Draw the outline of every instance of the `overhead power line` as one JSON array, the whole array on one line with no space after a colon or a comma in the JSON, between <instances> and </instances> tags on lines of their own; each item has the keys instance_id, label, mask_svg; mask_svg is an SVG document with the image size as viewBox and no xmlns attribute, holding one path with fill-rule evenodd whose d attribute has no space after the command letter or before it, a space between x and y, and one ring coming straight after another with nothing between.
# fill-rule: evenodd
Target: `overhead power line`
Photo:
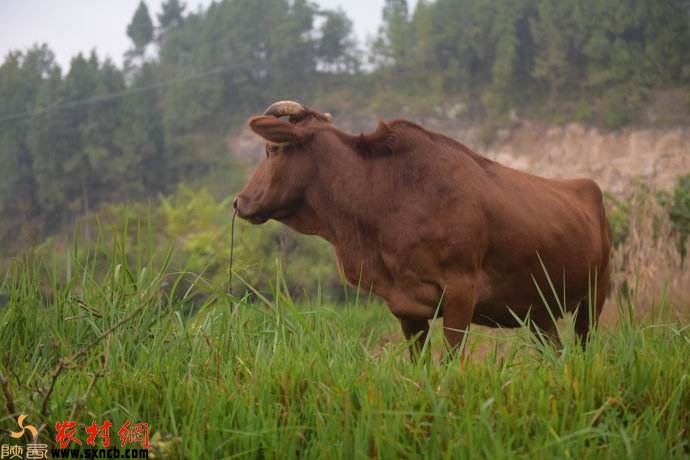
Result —
<instances>
[{"instance_id":1,"label":"overhead power line","mask_svg":"<svg viewBox=\"0 0 690 460\"><path fill-rule=\"evenodd\" d=\"M15 120L27 118L31 118L51 112L66 110L85 105L89 105L121 98L133 94L144 92L171 85L208 77L213 75L235 70L246 68L246 66L232 65L227 65L214 68L204 72L182 77L166 80L161 82L143 86L130 88L120 91L78 100L74 100L37 110L21 112L5 116L0 118L0 123Z\"/></svg>"}]
</instances>

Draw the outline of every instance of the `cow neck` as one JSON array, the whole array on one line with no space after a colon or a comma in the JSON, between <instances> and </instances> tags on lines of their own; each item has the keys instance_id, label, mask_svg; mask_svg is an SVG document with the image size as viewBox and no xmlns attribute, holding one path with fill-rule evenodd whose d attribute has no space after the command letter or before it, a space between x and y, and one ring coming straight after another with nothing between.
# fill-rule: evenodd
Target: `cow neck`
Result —
<instances>
[{"instance_id":1,"label":"cow neck","mask_svg":"<svg viewBox=\"0 0 690 460\"><path fill-rule=\"evenodd\" d=\"M353 152L340 151L335 156L321 155L319 170L305 204L319 222L317 234L337 246L346 242L350 243L355 239L362 243L371 238L376 238L375 234L380 227L381 221L385 216L375 211L377 202L372 202L372 196L377 196L368 163L368 159L362 158Z\"/></svg>"}]
</instances>

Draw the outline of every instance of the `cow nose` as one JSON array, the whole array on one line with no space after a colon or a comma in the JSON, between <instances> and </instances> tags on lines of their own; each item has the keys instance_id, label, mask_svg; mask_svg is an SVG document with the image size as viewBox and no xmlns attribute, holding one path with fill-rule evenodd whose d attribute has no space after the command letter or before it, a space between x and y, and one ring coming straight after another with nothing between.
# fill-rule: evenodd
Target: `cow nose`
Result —
<instances>
[{"instance_id":1,"label":"cow nose","mask_svg":"<svg viewBox=\"0 0 690 460\"><path fill-rule=\"evenodd\" d=\"M247 213L249 202L245 195L239 194L233 199L233 207L235 212L242 218Z\"/></svg>"}]
</instances>

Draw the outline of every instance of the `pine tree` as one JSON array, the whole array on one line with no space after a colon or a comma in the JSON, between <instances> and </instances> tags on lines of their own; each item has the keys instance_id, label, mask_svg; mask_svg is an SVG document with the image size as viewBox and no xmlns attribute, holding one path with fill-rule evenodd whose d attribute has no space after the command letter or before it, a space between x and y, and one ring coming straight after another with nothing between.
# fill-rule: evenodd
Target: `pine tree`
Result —
<instances>
[{"instance_id":1,"label":"pine tree","mask_svg":"<svg viewBox=\"0 0 690 460\"><path fill-rule=\"evenodd\" d=\"M96 172L92 169L84 141L84 133L89 117L89 113L91 109L89 104L79 104L62 111L58 114L66 123L62 125L63 131L61 135L62 141L58 153L60 157L58 161L56 175L60 174L68 206L73 213L86 212L92 209L91 191L97 184L98 178ZM81 101L91 99L95 94L97 82L98 58L93 53L88 60L79 54L71 61L70 70L65 77L63 87L63 96L65 101Z\"/></svg>"},{"instance_id":2,"label":"pine tree","mask_svg":"<svg viewBox=\"0 0 690 460\"><path fill-rule=\"evenodd\" d=\"M186 5L178 0L166 0L161 7L161 12L157 14L157 17L159 25L159 31L157 40L161 42L169 31L178 27L181 26L184 20L184 13Z\"/></svg>"},{"instance_id":3,"label":"pine tree","mask_svg":"<svg viewBox=\"0 0 690 460\"><path fill-rule=\"evenodd\" d=\"M334 11L328 11L324 12L326 19L321 28L321 36L317 46L317 52L318 58L330 72L351 72L357 69L356 45L353 35L353 29L352 22L341 9Z\"/></svg>"},{"instance_id":4,"label":"pine tree","mask_svg":"<svg viewBox=\"0 0 690 460\"><path fill-rule=\"evenodd\" d=\"M410 44L408 27L409 15L407 0L385 0L382 15L382 24L379 31L379 35L373 46L378 59L382 60L386 64L400 67L405 65L409 54Z\"/></svg>"},{"instance_id":5,"label":"pine tree","mask_svg":"<svg viewBox=\"0 0 690 460\"><path fill-rule=\"evenodd\" d=\"M162 4L162 10L157 16L160 27L166 29L172 27L176 27L181 25L183 20L183 15L186 5L178 0L168 0Z\"/></svg>"},{"instance_id":6,"label":"pine tree","mask_svg":"<svg viewBox=\"0 0 690 460\"><path fill-rule=\"evenodd\" d=\"M106 199L122 198L121 189L127 187L125 177L128 170L132 165L129 156L137 152L123 152L117 144L115 134L121 124L125 122L122 110L122 98L108 98L109 95L120 93L125 89L124 78L121 71L111 62L107 60L99 65L95 53L91 58L94 82L93 98L103 98L88 105L88 114L82 130L84 156L86 160L86 165L92 171L88 191L88 195L92 206Z\"/></svg>"},{"instance_id":7,"label":"pine tree","mask_svg":"<svg viewBox=\"0 0 690 460\"><path fill-rule=\"evenodd\" d=\"M31 154L36 183L36 197L47 224L47 230L53 230L59 227L68 216L67 204L69 200L67 193L67 185L71 178L64 174L63 166L69 160L71 149L71 142L70 138L75 128L70 125L70 121L62 112L50 109L65 101L62 75L58 67L52 67L39 86L34 105L36 111L47 110L29 119L27 139Z\"/></svg>"},{"instance_id":8,"label":"pine tree","mask_svg":"<svg viewBox=\"0 0 690 460\"><path fill-rule=\"evenodd\" d=\"M10 53L5 61L0 67L0 98L3 102L0 106L0 120L0 162L4 173L0 182L0 213L3 225L0 229L0 239L14 231L16 236L16 231L29 218L39 211L35 196L35 177L31 155L27 142L28 118L14 116L32 110L36 95L43 73L52 66L52 54L43 47L33 49L26 53Z\"/></svg>"},{"instance_id":9,"label":"pine tree","mask_svg":"<svg viewBox=\"0 0 690 460\"><path fill-rule=\"evenodd\" d=\"M127 34L134 44L136 52L141 55L148 44L150 44L153 38L153 24L147 7L143 0L139 4L139 5L130 23L127 27Z\"/></svg>"},{"instance_id":10,"label":"pine tree","mask_svg":"<svg viewBox=\"0 0 690 460\"><path fill-rule=\"evenodd\" d=\"M157 81L155 64L146 63L134 76L131 88L133 92L124 98L121 109L122 119L114 135L117 148L121 153L120 164L121 179L120 192L130 199L139 198L153 193L164 192L167 182L167 165L164 147L164 140L159 99L159 90L154 87Z\"/></svg>"}]
</instances>

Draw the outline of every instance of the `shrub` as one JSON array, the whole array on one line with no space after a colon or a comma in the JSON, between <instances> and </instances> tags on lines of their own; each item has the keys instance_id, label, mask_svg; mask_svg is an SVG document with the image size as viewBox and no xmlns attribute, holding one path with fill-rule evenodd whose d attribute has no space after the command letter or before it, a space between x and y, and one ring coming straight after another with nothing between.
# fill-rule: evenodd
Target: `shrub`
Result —
<instances>
[{"instance_id":1,"label":"shrub","mask_svg":"<svg viewBox=\"0 0 690 460\"><path fill-rule=\"evenodd\" d=\"M604 93L602 112L604 126L609 129L619 129L635 121L641 104L641 94L639 90L634 90L627 85L616 85Z\"/></svg>"},{"instance_id":2,"label":"shrub","mask_svg":"<svg viewBox=\"0 0 690 460\"><path fill-rule=\"evenodd\" d=\"M120 243L132 248L145 244L131 264L136 267L145 262L160 263L172 249L171 267L189 275L184 284L199 276L216 289L226 290L229 286L231 229L232 211L229 198L218 200L204 188L196 190L181 185L173 195L159 197L159 204L147 206L142 204L106 205L98 212L78 222L74 233L46 241L34 248L34 253L41 257L53 257L60 266L70 257L68 239L79 245L81 256L86 264L90 253L100 254L99 248L109 248ZM235 232L233 293L240 296L253 290L247 286L266 294L273 290L278 267L290 275L286 281L288 291L298 299L317 295L325 300L341 300L345 291L335 261L328 244L323 240L298 234L287 227L272 221L260 226L253 226L237 218ZM104 272L109 268L105 261L97 260L97 271Z\"/></svg>"},{"instance_id":3,"label":"shrub","mask_svg":"<svg viewBox=\"0 0 690 460\"><path fill-rule=\"evenodd\" d=\"M629 232L630 206L629 202L624 200L618 199L614 196L606 192L605 198L608 205L607 214L611 229L613 245L617 247L626 240Z\"/></svg>"},{"instance_id":4,"label":"shrub","mask_svg":"<svg viewBox=\"0 0 690 460\"><path fill-rule=\"evenodd\" d=\"M669 214L673 229L678 233L678 248L684 259L687 253L687 241L690 234L690 173L679 178L674 188L672 196Z\"/></svg>"}]
</instances>

